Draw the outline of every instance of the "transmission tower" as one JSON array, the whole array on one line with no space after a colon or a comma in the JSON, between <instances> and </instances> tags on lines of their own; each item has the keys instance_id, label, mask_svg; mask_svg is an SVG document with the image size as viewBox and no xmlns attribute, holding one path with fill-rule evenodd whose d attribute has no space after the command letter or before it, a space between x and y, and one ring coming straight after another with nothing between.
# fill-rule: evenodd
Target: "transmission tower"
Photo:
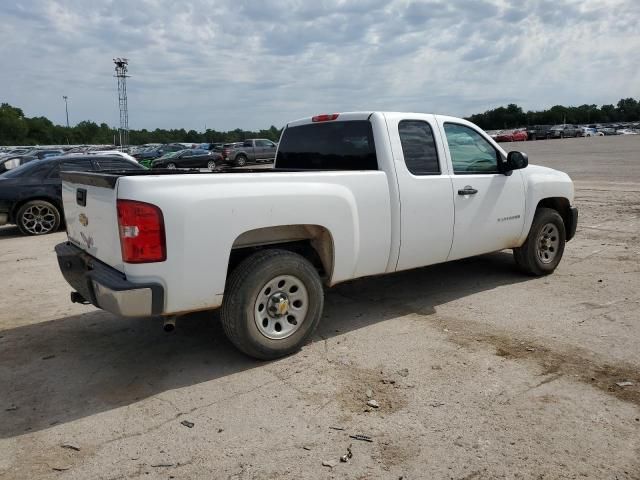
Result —
<instances>
[{"instance_id":1,"label":"transmission tower","mask_svg":"<svg viewBox=\"0 0 640 480\"><path fill-rule=\"evenodd\" d=\"M118 87L118 96L119 104L120 122L119 133L120 147L123 148L129 146L129 138L128 115L126 82L128 67L128 59L124 58L114 58L115 69Z\"/></svg>"}]
</instances>

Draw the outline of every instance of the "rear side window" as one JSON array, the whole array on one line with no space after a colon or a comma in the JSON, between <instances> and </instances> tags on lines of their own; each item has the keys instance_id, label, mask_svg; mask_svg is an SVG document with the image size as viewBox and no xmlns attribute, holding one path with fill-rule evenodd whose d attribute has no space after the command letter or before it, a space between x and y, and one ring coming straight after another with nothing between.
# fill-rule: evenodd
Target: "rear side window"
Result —
<instances>
[{"instance_id":1,"label":"rear side window","mask_svg":"<svg viewBox=\"0 0 640 480\"><path fill-rule=\"evenodd\" d=\"M308 124L285 129L278 150L276 164L277 168L306 169L355 170L377 170L378 166L371 124L367 121L332 121L332 122Z\"/></svg>"},{"instance_id":2,"label":"rear side window","mask_svg":"<svg viewBox=\"0 0 640 480\"><path fill-rule=\"evenodd\" d=\"M60 172L69 171L93 171L94 169L92 162L88 159L78 159L74 160L71 160L58 163L54 168L48 178L60 178Z\"/></svg>"},{"instance_id":3,"label":"rear side window","mask_svg":"<svg viewBox=\"0 0 640 480\"><path fill-rule=\"evenodd\" d=\"M408 170L414 175L430 175L441 174L440 170L436 146L432 128L427 122L415 120L404 120L399 123L398 129L405 161Z\"/></svg>"},{"instance_id":4,"label":"rear side window","mask_svg":"<svg viewBox=\"0 0 640 480\"><path fill-rule=\"evenodd\" d=\"M43 179L46 178L49 173L52 169L52 166L50 162L35 160L22 165L2 174L2 178L14 178L27 177Z\"/></svg>"}]
</instances>

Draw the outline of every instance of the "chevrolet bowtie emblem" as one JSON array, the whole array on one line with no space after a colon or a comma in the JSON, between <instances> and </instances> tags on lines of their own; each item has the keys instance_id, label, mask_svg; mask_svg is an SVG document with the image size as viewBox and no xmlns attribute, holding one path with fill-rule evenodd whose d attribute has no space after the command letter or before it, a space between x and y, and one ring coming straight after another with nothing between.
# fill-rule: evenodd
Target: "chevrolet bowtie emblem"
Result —
<instances>
[{"instance_id":1,"label":"chevrolet bowtie emblem","mask_svg":"<svg viewBox=\"0 0 640 480\"><path fill-rule=\"evenodd\" d=\"M278 304L277 307L277 311L278 315L283 315L287 313L288 312L289 302L287 299L281 299Z\"/></svg>"}]
</instances>

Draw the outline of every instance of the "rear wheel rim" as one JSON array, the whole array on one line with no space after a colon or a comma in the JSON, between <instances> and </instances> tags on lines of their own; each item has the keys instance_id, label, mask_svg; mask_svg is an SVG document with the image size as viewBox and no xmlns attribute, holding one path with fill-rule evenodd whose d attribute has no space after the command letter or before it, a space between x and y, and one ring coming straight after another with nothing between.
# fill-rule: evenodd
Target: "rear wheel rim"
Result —
<instances>
[{"instance_id":1,"label":"rear wheel rim","mask_svg":"<svg viewBox=\"0 0 640 480\"><path fill-rule=\"evenodd\" d=\"M538 236L536 244L536 253L540 262L544 264L550 264L555 260L558 254L560 245L560 236L558 228L554 223L547 223L542 228Z\"/></svg>"},{"instance_id":2,"label":"rear wheel rim","mask_svg":"<svg viewBox=\"0 0 640 480\"><path fill-rule=\"evenodd\" d=\"M55 228L56 220L56 213L52 208L45 205L32 205L25 210L22 216L22 225L26 231L34 235L39 235L49 233Z\"/></svg>"},{"instance_id":3,"label":"rear wheel rim","mask_svg":"<svg viewBox=\"0 0 640 480\"><path fill-rule=\"evenodd\" d=\"M208 169L212 171L215 169L216 165L214 161L209 161L208 164Z\"/></svg>"},{"instance_id":4,"label":"rear wheel rim","mask_svg":"<svg viewBox=\"0 0 640 480\"><path fill-rule=\"evenodd\" d=\"M168 169L176 169L176 165L172 163L169 163L167 166Z\"/></svg>"},{"instance_id":5,"label":"rear wheel rim","mask_svg":"<svg viewBox=\"0 0 640 480\"><path fill-rule=\"evenodd\" d=\"M308 290L300 279L292 275L279 275L265 283L258 294L254 306L254 320L257 328L262 335L271 340L281 340L289 337L299 330L306 317L309 310L309 297Z\"/></svg>"}]
</instances>

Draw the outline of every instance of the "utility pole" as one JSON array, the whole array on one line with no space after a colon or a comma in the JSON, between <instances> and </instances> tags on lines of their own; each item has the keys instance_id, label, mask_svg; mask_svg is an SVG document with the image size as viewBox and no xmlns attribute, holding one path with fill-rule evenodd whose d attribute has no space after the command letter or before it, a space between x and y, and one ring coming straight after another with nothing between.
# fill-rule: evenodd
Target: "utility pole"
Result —
<instances>
[{"instance_id":1,"label":"utility pole","mask_svg":"<svg viewBox=\"0 0 640 480\"><path fill-rule=\"evenodd\" d=\"M69 96L63 95L62 99L63 98L65 102L66 120L66 125L68 130L69 128L69 118L68 109L68 105L67 100L68 102L68 97Z\"/></svg>"}]
</instances>

